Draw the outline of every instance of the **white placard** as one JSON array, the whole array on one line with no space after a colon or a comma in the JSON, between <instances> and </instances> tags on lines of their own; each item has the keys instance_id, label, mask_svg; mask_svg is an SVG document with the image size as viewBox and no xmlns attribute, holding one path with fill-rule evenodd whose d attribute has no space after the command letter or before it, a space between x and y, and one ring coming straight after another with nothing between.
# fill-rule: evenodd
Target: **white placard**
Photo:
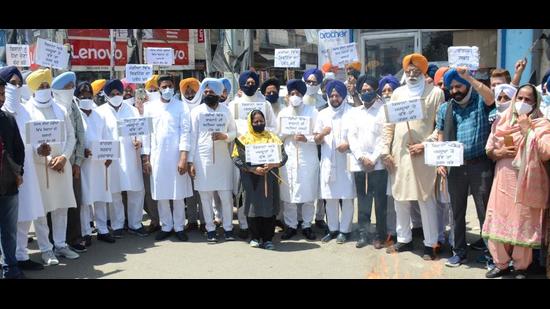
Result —
<instances>
[{"instance_id":1,"label":"white placard","mask_svg":"<svg viewBox=\"0 0 550 309\"><path fill-rule=\"evenodd\" d=\"M463 165L463 158L464 146L461 142L454 141L450 142L425 142L424 159L426 165L435 166L459 166Z\"/></svg>"},{"instance_id":2,"label":"white placard","mask_svg":"<svg viewBox=\"0 0 550 309\"><path fill-rule=\"evenodd\" d=\"M35 60L34 62L39 65L46 67L52 67L58 69L63 69L67 67L69 58L69 53L65 50L63 45L53 42L39 38L38 37L36 48Z\"/></svg>"},{"instance_id":3,"label":"white placard","mask_svg":"<svg viewBox=\"0 0 550 309\"><path fill-rule=\"evenodd\" d=\"M91 151L93 160L118 160L120 157L120 142L117 140L99 140L101 141L96 141L92 143L92 147Z\"/></svg>"},{"instance_id":4,"label":"white placard","mask_svg":"<svg viewBox=\"0 0 550 309\"><path fill-rule=\"evenodd\" d=\"M332 48L330 52L332 64L342 68L346 65L354 62L359 61L357 50L357 43L348 43L350 44L341 45L337 47Z\"/></svg>"},{"instance_id":5,"label":"white placard","mask_svg":"<svg viewBox=\"0 0 550 309\"><path fill-rule=\"evenodd\" d=\"M30 121L26 123L26 140L32 145L39 145L43 143L51 144L56 143L60 143L64 142L65 137L64 126L64 121L58 120L42 120L40 121Z\"/></svg>"},{"instance_id":6,"label":"white placard","mask_svg":"<svg viewBox=\"0 0 550 309\"><path fill-rule=\"evenodd\" d=\"M238 118L235 119L242 119L247 120L248 115L251 111L256 110L260 110L265 116L265 102L239 102L235 104L235 110L236 108L235 114Z\"/></svg>"},{"instance_id":7,"label":"white placard","mask_svg":"<svg viewBox=\"0 0 550 309\"><path fill-rule=\"evenodd\" d=\"M245 145L245 149L246 161L254 165L274 163L275 164L281 162L281 150L280 145L273 143L268 143L264 144L255 144Z\"/></svg>"},{"instance_id":8,"label":"white placard","mask_svg":"<svg viewBox=\"0 0 550 309\"><path fill-rule=\"evenodd\" d=\"M416 120L420 120L424 118L422 103L420 97L414 97L407 100L388 102L384 105L385 109L387 122L392 123L396 123L409 121Z\"/></svg>"},{"instance_id":9,"label":"white placard","mask_svg":"<svg viewBox=\"0 0 550 309\"><path fill-rule=\"evenodd\" d=\"M363 171L363 167L362 163L358 161L352 153L348 153L346 154L347 160L347 170L350 172L359 172Z\"/></svg>"},{"instance_id":10,"label":"white placard","mask_svg":"<svg viewBox=\"0 0 550 309\"><path fill-rule=\"evenodd\" d=\"M303 116L289 116L285 117L281 117L280 122L281 134L290 135L296 135L300 134L304 135L308 135L312 133L311 117Z\"/></svg>"},{"instance_id":11,"label":"white placard","mask_svg":"<svg viewBox=\"0 0 550 309\"><path fill-rule=\"evenodd\" d=\"M8 66L26 67L30 67L31 63L29 49L29 45L6 44L6 62Z\"/></svg>"},{"instance_id":12,"label":"white placard","mask_svg":"<svg viewBox=\"0 0 550 309\"><path fill-rule=\"evenodd\" d=\"M118 120L118 128L120 136L134 136L147 135L152 133L152 117L136 117L134 118L127 118Z\"/></svg>"},{"instance_id":13,"label":"white placard","mask_svg":"<svg viewBox=\"0 0 550 309\"><path fill-rule=\"evenodd\" d=\"M144 84L153 74L153 65L130 64L126 64L126 80L130 83Z\"/></svg>"},{"instance_id":14,"label":"white placard","mask_svg":"<svg viewBox=\"0 0 550 309\"><path fill-rule=\"evenodd\" d=\"M210 112L208 113L201 113L199 116L199 128L200 132L226 132L226 121L224 113L216 112Z\"/></svg>"},{"instance_id":15,"label":"white placard","mask_svg":"<svg viewBox=\"0 0 550 309\"><path fill-rule=\"evenodd\" d=\"M468 67L470 71L477 71L479 67L479 57L480 59L479 48L476 46L452 46L448 48L448 63L451 68L455 68L459 66L464 66Z\"/></svg>"},{"instance_id":16,"label":"white placard","mask_svg":"<svg viewBox=\"0 0 550 309\"><path fill-rule=\"evenodd\" d=\"M300 49L275 49L274 60L274 67L283 68L300 68Z\"/></svg>"},{"instance_id":17,"label":"white placard","mask_svg":"<svg viewBox=\"0 0 550 309\"><path fill-rule=\"evenodd\" d=\"M146 49L146 64L156 65L171 66L174 62L174 53L172 48L164 48L150 47Z\"/></svg>"}]
</instances>

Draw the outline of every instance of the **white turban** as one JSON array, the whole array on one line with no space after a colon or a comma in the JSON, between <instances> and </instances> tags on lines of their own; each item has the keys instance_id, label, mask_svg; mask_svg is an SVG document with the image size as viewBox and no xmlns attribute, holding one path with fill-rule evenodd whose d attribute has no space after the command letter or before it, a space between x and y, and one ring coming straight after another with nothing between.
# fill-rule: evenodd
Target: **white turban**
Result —
<instances>
[{"instance_id":1,"label":"white turban","mask_svg":"<svg viewBox=\"0 0 550 309\"><path fill-rule=\"evenodd\" d=\"M508 84L500 84L496 86L494 91L495 95L495 100L497 100L500 94L503 92L511 99L513 99L517 91L518 90L514 87Z\"/></svg>"}]
</instances>

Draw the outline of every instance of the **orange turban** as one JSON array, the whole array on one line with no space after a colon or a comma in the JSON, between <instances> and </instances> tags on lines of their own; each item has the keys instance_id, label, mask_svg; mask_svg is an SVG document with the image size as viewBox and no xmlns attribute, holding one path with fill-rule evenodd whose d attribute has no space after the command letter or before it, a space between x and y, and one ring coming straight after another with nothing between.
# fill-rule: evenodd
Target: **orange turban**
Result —
<instances>
[{"instance_id":1,"label":"orange turban","mask_svg":"<svg viewBox=\"0 0 550 309\"><path fill-rule=\"evenodd\" d=\"M417 53L413 53L413 54L408 55L403 58L403 70L406 70L409 64L412 64L422 71L423 74L426 74L428 69L428 60L422 55Z\"/></svg>"},{"instance_id":2,"label":"orange turban","mask_svg":"<svg viewBox=\"0 0 550 309\"><path fill-rule=\"evenodd\" d=\"M346 68L351 67L357 71L361 71L361 62L356 61L351 63L347 65L346 64Z\"/></svg>"},{"instance_id":3,"label":"orange turban","mask_svg":"<svg viewBox=\"0 0 550 309\"><path fill-rule=\"evenodd\" d=\"M190 87L196 92L194 93L198 92L200 85L200 81L195 78L188 78L181 80L179 84L180 91L183 95L184 94L186 90Z\"/></svg>"},{"instance_id":4,"label":"orange turban","mask_svg":"<svg viewBox=\"0 0 550 309\"><path fill-rule=\"evenodd\" d=\"M104 87L107 81L104 79L98 79L100 80L96 80L91 83L92 88L94 96L98 94Z\"/></svg>"},{"instance_id":5,"label":"orange turban","mask_svg":"<svg viewBox=\"0 0 550 309\"><path fill-rule=\"evenodd\" d=\"M336 66L331 66L333 65L329 62L328 62L324 64L323 65L321 69L323 73L332 72L336 74L338 71L338 67Z\"/></svg>"},{"instance_id":6,"label":"orange turban","mask_svg":"<svg viewBox=\"0 0 550 309\"><path fill-rule=\"evenodd\" d=\"M152 86L154 89L158 89L158 83L159 75L155 75L157 74L153 75L145 82L145 90L149 91L149 88L150 90Z\"/></svg>"},{"instance_id":7,"label":"orange turban","mask_svg":"<svg viewBox=\"0 0 550 309\"><path fill-rule=\"evenodd\" d=\"M436 72L434 76L434 84L436 85L440 82L444 75L449 69L449 67L444 67L446 66L439 68Z\"/></svg>"}]
</instances>

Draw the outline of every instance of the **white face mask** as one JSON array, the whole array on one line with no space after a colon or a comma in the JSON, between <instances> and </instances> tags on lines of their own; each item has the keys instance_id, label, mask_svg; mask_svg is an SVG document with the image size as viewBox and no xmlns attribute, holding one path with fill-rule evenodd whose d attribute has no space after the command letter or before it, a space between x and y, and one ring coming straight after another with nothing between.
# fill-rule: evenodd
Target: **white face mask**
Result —
<instances>
[{"instance_id":1,"label":"white face mask","mask_svg":"<svg viewBox=\"0 0 550 309\"><path fill-rule=\"evenodd\" d=\"M4 105L7 111L14 113L17 109L18 105L21 104L21 88L15 86L9 83L8 83L5 88L5 100Z\"/></svg>"},{"instance_id":2,"label":"white face mask","mask_svg":"<svg viewBox=\"0 0 550 309\"><path fill-rule=\"evenodd\" d=\"M155 101L160 99L160 94L157 90L157 92L152 92L146 91L148 97L148 101Z\"/></svg>"},{"instance_id":3,"label":"white face mask","mask_svg":"<svg viewBox=\"0 0 550 309\"><path fill-rule=\"evenodd\" d=\"M422 75L420 75L416 77L412 77L406 76L406 83L411 86L417 85L419 84L423 84L425 83L425 79L424 75L420 74Z\"/></svg>"},{"instance_id":4,"label":"white face mask","mask_svg":"<svg viewBox=\"0 0 550 309\"><path fill-rule=\"evenodd\" d=\"M115 107L119 107L122 103L123 99L123 96L121 95L117 95L113 97L107 97L108 102L113 106Z\"/></svg>"},{"instance_id":5,"label":"white face mask","mask_svg":"<svg viewBox=\"0 0 550 309\"><path fill-rule=\"evenodd\" d=\"M497 108L499 112L503 112L504 111L510 106L511 100L507 101L502 103L496 102Z\"/></svg>"},{"instance_id":6,"label":"white face mask","mask_svg":"<svg viewBox=\"0 0 550 309\"><path fill-rule=\"evenodd\" d=\"M515 102L515 108L519 116L520 115L527 114L532 111L533 107L529 104L522 101L519 101Z\"/></svg>"},{"instance_id":7,"label":"white face mask","mask_svg":"<svg viewBox=\"0 0 550 309\"><path fill-rule=\"evenodd\" d=\"M51 89L49 88L47 89L42 89L35 91L34 96L36 102L41 104L45 104L47 103L51 100L52 94Z\"/></svg>"},{"instance_id":8,"label":"white face mask","mask_svg":"<svg viewBox=\"0 0 550 309\"><path fill-rule=\"evenodd\" d=\"M307 89L306 94L307 95L311 96L317 94L320 88L320 85L313 86L307 85L306 85Z\"/></svg>"},{"instance_id":9,"label":"white face mask","mask_svg":"<svg viewBox=\"0 0 550 309\"><path fill-rule=\"evenodd\" d=\"M29 85L24 84L21 88L21 98L26 101L27 101L32 97L32 93L28 86Z\"/></svg>"},{"instance_id":10,"label":"white face mask","mask_svg":"<svg viewBox=\"0 0 550 309\"><path fill-rule=\"evenodd\" d=\"M92 110L94 104L93 100L89 99L80 99L78 102L79 107L84 110Z\"/></svg>"},{"instance_id":11,"label":"white face mask","mask_svg":"<svg viewBox=\"0 0 550 309\"><path fill-rule=\"evenodd\" d=\"M163 89L161 95L163 100L168 101L170 101L174 94L174 89L172 88L165 88L167 89Z\"/></svg>"},{"instance_id":12,"label":"white face mask","mask_svg":"<svg viewBox=\"0 0 550 309\"><path fill-rule=\"evenodd\" d=\"M135 104L135 98L134 97L127 99L124 100L122 101L132 106L136 105Z\"/></svg>"},{"instance_id":13,"label":"white face mask","mask_svg":"<svg viewBox=\"0 0 550 309\"><path fill-rule=\"evenodd\" d=\"M290 105L294 107L298 107L298 106L302 105L303 101L302 97L296 96L298 95L294 95L290 97L289 100Z\"/></svg>"},{"instance_id":14,"label":"white face mask","mask_svg":"<svg viewBox=\"0 0 550 309\"><path fill-rule=\"evenodd\" d=\"M74 91L74 87L73 89L63 90L58 90L54 89L53 92L54 98L56 102L56 103L60 104L65 107L66 111L70 111L70 107L72 103Z\"/></svg>"}]
</instances>

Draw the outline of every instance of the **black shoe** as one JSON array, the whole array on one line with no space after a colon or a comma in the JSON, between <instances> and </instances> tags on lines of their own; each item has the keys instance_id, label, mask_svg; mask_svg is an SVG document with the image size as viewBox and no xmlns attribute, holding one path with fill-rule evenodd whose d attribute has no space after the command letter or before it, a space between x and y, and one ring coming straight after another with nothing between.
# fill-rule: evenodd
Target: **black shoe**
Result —
<instances>
[{"instance_id":1,"label":"black shoe","mask_svg":"<svg viewBox=\"0 0 550 309\"><path fill-rule=\"evenodd\" d=\"M356 244L356 248L361 248L365 247L368 243L368 239L367 234L366 232L361 232L360 235L359 239Z\"/></svg>"},{"instance_id":2,"label":"black shoe","mask_svg":"<svg viewBox=\"0 0 550 309\"><path fill-rule=\"evenodd\" d=\"M422 257L423 259L428 261L430 260L434 260L436 257L435 249L431 247L424 246L424 252Z\"/></svg>"},{"instance_id":3,"label":"black shoe","mask_svg":"<svg viewBox=\"0 0 550 309\"><path fill-rule=\"evenodd\" d=\"M336 232L330 232L325 235L321 240L321 241L326 243L335 238L339 235L339 231L334 231Z\"/></svg>"},{"instance_id":4,"label":"black shoe","mask_svg":"<svg viewBox=\"0 0 550 309\"><path fill-rule=\"evenodd\" d=\"M284 223L280 220L276 220L275 222L275 226L278 227L283 228L285 227Z\"/></svg>"},{"instance_id":5,"label":"black shoe","mask_svg":"<svg viewBox=\"0 0 550 309\"><path fill-rule=\"evenodd\" d=\"M115 238L108 233L104 234L97 234L97 240L103 241L112 244L116 242Z\"/></svg>"},{"instance_id":6,"label":"black shoe","mask_svg":"<svg viewBox=\"0 0 550 309\"><path fill-rule=\"evenodd\" d=\"M386 253L390 254L396 252L412 251L413 249L413 242L411 241L407 243L404 243L398 242L395 244L387 248Z\"/></svg>"},{"instance_id":7,"label":"black shoe","mask_svg":"<svg viewBox=\"0 0 550 309\"><path fill-rule=\"evenodd\" d=\"M527 272L524 270L515 270L514 273L514 278L517 279L527 279Z\"/></svg>"},{"instance_id":8,"label":"black shoe","mask_svg":"<svg viewBox=\"0 0 550 309\"><path fill-rule=\"evenodd\" d=\"M156 241L160 241L164 240L170 236L171 234L171 230L170 232L166 232L161 230L156 234L155 239Z\"/></svg>"},{"instance_id":9,"label":"black shoe","mask_svg":"<svg viewBox=\"0 0 550 309\"><path fill-rule=\"evenodd\" d=\"M28 260L22 261L18 261L17 263L18 268L22 270L27 270L34 271L43 270L44 268L43 264L35 262L29 259Z\"/></svg>"},{"instance_id":10,"label":"black shoe","mask_svg":"<svg viewBox=\"0 0 550 309\"><path fill-rule=\"evenodd\" d=\"M234 231L225 231L224 233L224 237L225 241L234 241L235 239L233 232Z\"/></svg>"},{"instance_id":11,"label":"black shoe","mask_svg":"<svg viewBox=\"0 0 550 309\"><path fill-rule=\"evenodd\" d=\"M423 230L423 228L422 227L419 227L415 228L411 228L412 236L416 238L420 238L424 239Z\"/></svg>"},{"instance_id":12,"label":"black shoe","mask_svg":"<svg viewBox=\"0 0 550 309\"><path fill-rule=\"evenodd\" d=\"M188 239L188 237L186 233L184 232L186 231L180 231L175 233L176 237L181 241L187 241Z\"/></svg>"},{"instance_id":13,"label":"black shoe","mask_svg":"<svg viewBox=\"0 0 550 309\"><path fill-rule=\"evenodd\" d=\"M108 233L104 234L97 233L97 240L99 241L103 241L109 243L115 243L115 238Z\"/></svg>"},{"instance_id":14,"label":"black shoe","mask_svg":"<svg viewBox=\"0 0 550 309\"><path fill-rule=\"evenodd\" d=\"M133 230L135 229L128 229L128 233L140 236L141 237L145 237L149 235L148 231L142 226L140 228Z\"/></svg>"},{"instance_id":15,"label":"black shoe","mask_svg":"<svg viewBox=\"0 0 550 309\"><path fill-rule=\"evenodd\" d=\"M323 220L315 220L315 226L321 230L326 230L327 226L326 222Z\"/></svg>"},{"instance_id":16,"label":"black shoe","mask_svg":"<svg viewBox=\"0 0 550 309\"><path fill-rule=\"evenodd\" d=\"M494 268L486 273L486 278L495 278L500 277L504 275L509 274L511 271L510 267L505 268L507 269L502 270L497 267Z\"/></svg>"},{"instance_id":17,"label":"black shoe","mask_svg":"<svg viewBox=\"0 0 550 309\"><path fill-rule=\"evenodd\" d=\"M84 239L85 245L86 247L90 247L92 244L92 236L90 235L86 235L85 237L84 235Z\"/></svg>"},{"instance_id":18,"label":"black shoe","mask_svg":"<svg viewBox=\"0 0 550 309\"><path fill-rule=\"evenodd\" d=\"M292 228L288 227L284 232L282 236L281 237L282 240L287 240L293 237L293 236L297 234L297 230Z\"/></svg>"},{"instance_id":19,"label":"black shoe","mask_svg":"<svg viewBox=\"0 0 550 309\"><path fill-rule=\"evenodd\" d=\"M315 234L311 228L306 228L302 230L302 234L306 237L307 240L314 240L316 239L316 235Z\"/></svg>"},{"instance_id":20,"label":"black shoe","mask_svg":"<svg viewBox=\"0 0 550 309\"><path fill-rule=\"evenodd\" d=\"M207 233L207 232L205 224L200 224L199 227L199 231L203 234Z\"/></svg>"},{"instance_id":21,"label":"black shoe","mask_svg":"<svg viewBox=\"0 0 550 309\"><path fill-rule=\"evenodd\" d=\"M195 230L199 230L199 224L196 222L188 223L185 228L186 233L187 232Z\"/></svg>"},{"instance_id":22,"label":"black shoe","mask_svg":"<svg viewBox=\"0 0 550 309\"><path fill-rule=\"evenodd\" d=\"M113 237L116 239L122 239L123 237L123 229L118 229L113 231L112 236Z\"/></svg>"},{"instance_id":23,"label":"black shoe","mask_svg":"<svg viewBox=\"0 0 550 309\"><path fill-rule=\"evenodd\" d=\"M73 251L74 251L78 253L82 253L87 252L87 250L85 246L81 244L72 244L74 245L69 245L69 248Z\"/></svg>"},{"instance_id":24,"label":"black shoe","mask_svg":"<svg viewBox=\"0 0 550 309\"><path fill-rule=\"evenodd\" d=\"M298 220L297 229L301 229L303 222L303 220L300 220L299 222Z\"/></svg>"},{"instance_id":25,"label":"black shoe","mask_svg":"<svg viewBox=\"0 0 550 309\"><path fill-rule=\"evenodd\" d=\"M248 239L249 235L249 230L247 229L240 229L238 233L238 237L242 239Z\"/></svg>"},{"instance_id":26,"label":"black shoe","mask_svg":"<svg viewBox=\"0 0 550 309\"><path fill-rule=\"evenodd\" d=\"M210 231L212 232L207 232L207 242L210 244L217 243L218 241L216 231Z\"/></svg>"},{"instance_id":27,"label":"black shoe","mask_svg":"<svg viewBox=\"0 0 550 309\"><path fill-rule=\"evenodd\" d=\"M487 249L487 248L484 241L480 237L480 239L473 243L469 245L471 249L478 251L482 251Z\"/></svg>"}]
</instances>

